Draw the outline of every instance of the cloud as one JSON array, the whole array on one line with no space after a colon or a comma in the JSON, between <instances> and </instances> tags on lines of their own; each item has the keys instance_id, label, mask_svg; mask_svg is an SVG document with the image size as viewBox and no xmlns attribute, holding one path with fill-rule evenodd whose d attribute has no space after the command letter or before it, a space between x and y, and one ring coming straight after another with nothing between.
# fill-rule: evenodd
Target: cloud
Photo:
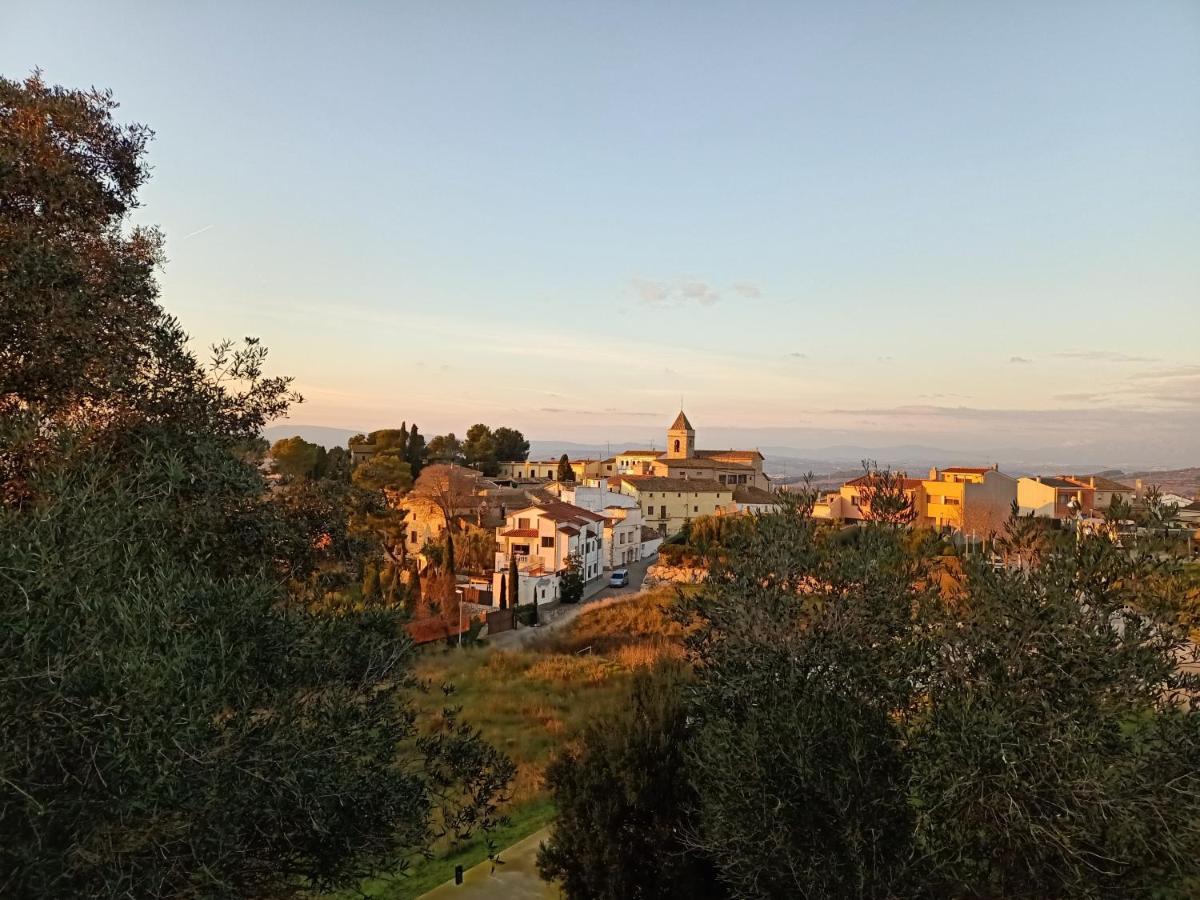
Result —
<instances>
[{"instance_id":1,"label":"cloud","mask_svg":"<svg viewBox=\"0 0 1200 900\"><path fill-rule=\"evenodd\" d=\"M696 280L656 281L635 278L631 280L630 284L636 297L642 302L648 305L664 307L690 304L711 305L719 301L722 297L712 286L705 282Z\"/></svg>"},{"instance_id":2,"label":"cloud","mask_svg":"<svg viewBox=\"0 0 1200 900\"><path fill-rule=\"evenodd\" d=\"M1030 364L1034 361L1029 358L1018 356L1011 356L1009 362L1012 364Z\"/></svg>"},{"instance_id":3,"label":"cloud","mask_svg":"<svg viewBox=\"0 0 1200 900\"><path fill-rule=\"evenodd\" d=\"M1083 392L1077 393L1064 393L1052 395L1052 399L1065 402L1081 402L1088 403L1104 399L1104 395L1095 393Z\"/></svg>"},{"instance_id":4,"label":"cloud","mask_svg":"<svg viewBox=\"0 0 1200 900\"><path fill-rule=\"evenodd\" d=\"M663 418L662 414L655 412L642 412L621 410L614 408L607 408L602 411L606 414L627 417L636 417Z\"/></svg>"},{"instance_id":5,"label":"cloud","mask_svg":"<svg viewBox=\"0 0 1200 900\"><path fill-rule=\"evenodd\" d=\"M1160 362L1159 358L1132 355L1116 351L1094 350L1084 350L1080 351L1064 351L1053 354L1056 358L1077 359L1099 362L1128 363L1141 363Z\"/></svg>"},{"instance_id":6,"label":"cloud","mask_svg":"<svg viewBox=\"0 0 1200 900\"><path fill-rule=\"evenodd\" d=\"M808 358L807 354L800 352L791 352L786 355L791 358L803 360Z\"/></svg>"},{"instance_id":7,"label":"cloud","mask_svg":"<svg viewBox=\"0 0 1200 900\"><path fill-rule=\"evenodd\" d=\"M889 363L893 361L893 357L889 355L882 355L877 357L877 361L881 363Z\"/></svg>"},{"instance_id":8,"label":"cloud","mask_svg":"<svg viewBox=\"0 0 1200 900\"><path fill-rule=\"evenodd\" d=\"M571 415L596 416L597 410L588 408L540 407L537 412L553 415ZM601 411L606 415L624 417L664 418L663 414L654 412L628 411L610 407Z\"/></svg>"},{"instance_id":9,"label":"cloud","mask_svg":"<svg viewBox=\"0 0 1200 900\"><path fill-rule=\"evenodd\" d=\"M756 299L762 297L762 291L757 285L747 282L737 282L732 285L733 291L743 298L750 299Z\"/></svg>"},{"instance_id":10,"label":"cloud","mask_svg":"<svg viewBox=\"0 0 1200 900\"><path fill-rule=\"evenodd\" d=\"M1153 381L1183 379L1192 379L1200 376L1200 365L1182 365L1174 367L1154 370L1132 374L1128 376L1130 380L1144 380Z\"/></svg>"},{"instance_id":11,"label":"cloud","mask_svg":"<svg viewBox=\"0 0 1200 900\"><path fill-rule=\"evenodd\" d=\"M660 280L635 278L630 280L630 287L635 297L644 304L660 307L668 307L695 304L707 307L721 301L725 291L703 280L687 278ZM740 281L732 284L726 289L740 298L750 300L762 297L764 292L752 282Z\"/></svg>"}]
</instances>

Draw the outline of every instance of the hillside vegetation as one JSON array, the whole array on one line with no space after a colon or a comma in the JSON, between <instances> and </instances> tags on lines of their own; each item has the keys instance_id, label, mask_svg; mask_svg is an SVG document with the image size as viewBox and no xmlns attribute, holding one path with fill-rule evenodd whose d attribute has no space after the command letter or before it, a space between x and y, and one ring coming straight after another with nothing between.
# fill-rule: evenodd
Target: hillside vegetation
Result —
<instances>
[{"instance_id":1,"label":"hillside vegetation","mask_svg":"<svg viewBox=\"0 0 1200 900\"><path fill-rule=\"evenodd\" d=\"M583 611L559 632L551 632L522 651L499 651L482 644L462 648L438 648L426 651L416 662L413 673L430 688L415 702L421 718L436 730L446 708L460 707L462 718L478 728L484 740L511 758L517 771L501 809L510 822L487 835L477 833L460 840L448 834L436 845L430 858L416 860L404 874L367 880L361 888L369 897L402 900L416 897L453 877L454 865L470 866L487 858L488 853L511 845L549 823L555 811L545 782L546 769L556 754L574 740L591 716L611 712L627 693L633 672L664 657L681 657L683 628L669 617L676 595L672 589L656 589L622 602Z\"/></svg>"}]
</instances>

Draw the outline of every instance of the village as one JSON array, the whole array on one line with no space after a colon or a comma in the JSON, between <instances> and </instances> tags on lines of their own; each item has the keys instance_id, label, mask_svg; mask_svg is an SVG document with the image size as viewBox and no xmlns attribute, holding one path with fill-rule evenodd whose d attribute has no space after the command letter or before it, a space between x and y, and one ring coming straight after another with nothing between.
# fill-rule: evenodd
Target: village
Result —
<instances>
[{"instance_id":1,"label":"village","mask_svg":"<svg viewBox=\"0 0 1200 900\"><path fill-rule=\"evenodd\" d=\"M403 547L419 573L440 558L448 529L471 536L476 564L457 571L458 624L441 617L412 623L409 631L417 642L458 638L474 621L485 622L487 635L518 626L515 610L589 599L605 589L627 587L629 566L654 560L664 542L682 537L693 522L710 517L746 516L778 511L785 495L805 489L805 484L775 485L764 469L765 456L757 449L699 449L695 429L682 409L665 431L665 449L630 448L603 459L528 459L497 462L491 475L467 465L445 465L439 490L401 494L392 501L404 511ZM881 473L866 466L865 474L812 497L812 518L845 528L870 522L876 479L889 479L905 496L904 526L930 529L965 547L986 549L1014 513L1056 528L1070 527L1085 533L1134 531L1134 513L1157 512L1159 519L1189 531L1200 525L1200 500L1160 492L1138 480L1129 485L1098 474L1013 476L994 465L933 467L921 478L902 471ZM366 463L379 452L373 444L360 441L349 447L352 466ZM581 581L580 597L563 590L567 578ZM476 548L491 539L495 544L481 552Z\"/></svg>"}]
</instances>

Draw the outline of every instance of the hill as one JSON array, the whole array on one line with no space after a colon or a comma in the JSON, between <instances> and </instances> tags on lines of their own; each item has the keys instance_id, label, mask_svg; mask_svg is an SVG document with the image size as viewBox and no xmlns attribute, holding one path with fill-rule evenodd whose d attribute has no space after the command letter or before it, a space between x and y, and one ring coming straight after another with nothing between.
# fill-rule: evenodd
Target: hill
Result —
<instances>
[{"instance_id":1,"label":"hill","mask_svg":"<svg viewBox=\"0 0 1200 900\"><path fill-rule=\"evenodd\" d=\"M346 447L350 437L363 432L359 430L351 430L333 427L284 422L266 428L263 433L264 437L271 443L281 439L299 435L304 440L323 446L327 449L336 446Z\"/></svg>"},{"instance_id":2,"label":"hill","mask_svg":"<svg viewBox=\"0 0 1200 900\"><path fill-rule=\"evenodd\" d=\"M1140 479L1145 486L1157 485L1163 493L1174 493L1195 499L1200 497L1200 467L1190 467L1181 469L1163 470L1151 470L1114 474L1114 478L1129 483Z\"/></svg>"}]
</instances>

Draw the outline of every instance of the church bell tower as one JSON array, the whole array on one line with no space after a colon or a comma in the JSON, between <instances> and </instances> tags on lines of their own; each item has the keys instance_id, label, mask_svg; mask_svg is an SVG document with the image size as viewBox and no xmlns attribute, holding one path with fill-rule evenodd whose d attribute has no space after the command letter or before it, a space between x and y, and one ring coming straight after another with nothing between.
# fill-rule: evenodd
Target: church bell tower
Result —
<instances>
[{"instance_id":1,"label":"church bell tower","mask_svg":"<svg viewBox=\"0 0 1200 900\"><path fill-rule=\"evenodd\" d=\"M694 457L695 448L695 432L682 409L667 432L667 445L666 458L671 459L682 459Z\"/></svg>"}]
</instances>

